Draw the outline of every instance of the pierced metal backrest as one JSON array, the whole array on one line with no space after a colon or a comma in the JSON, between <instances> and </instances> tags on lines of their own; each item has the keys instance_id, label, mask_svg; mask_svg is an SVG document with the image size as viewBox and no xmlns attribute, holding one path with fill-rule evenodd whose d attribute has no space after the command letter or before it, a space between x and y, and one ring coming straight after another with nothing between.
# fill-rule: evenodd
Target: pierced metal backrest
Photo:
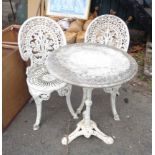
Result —
<instances>
[{"instance_id":1,"label":"pierced metal backrest","mask_svg":"<svg viewBox=\"0 0 155 155\"><path fill-rule=\"evenodd\" d=\"M31 62L31 65L41 65L45 63L49 53L62 46L66 45L66 41L65 36L62 30L58 24L53 20L47 17L39 16L35 17L32 17L25 21L22 25L19 31L18 40L20 54L23 60L27 61L29 58Z\"/></svg>"},{"instance_id":2,"label":"pierced metal backrest","mask_svg":"<svg viewBox=\"0 0 155 155\"><path fill-rule=\"evenodd\" d=\"M115 47L124 51L127 52L129 44L129 33L128 28L126 24L123 20L116 16L112 15L103 15L96 18L91 22L86 31L85 38L85 42L94 43L98 43Z\"/></svg>"}]
</instances>

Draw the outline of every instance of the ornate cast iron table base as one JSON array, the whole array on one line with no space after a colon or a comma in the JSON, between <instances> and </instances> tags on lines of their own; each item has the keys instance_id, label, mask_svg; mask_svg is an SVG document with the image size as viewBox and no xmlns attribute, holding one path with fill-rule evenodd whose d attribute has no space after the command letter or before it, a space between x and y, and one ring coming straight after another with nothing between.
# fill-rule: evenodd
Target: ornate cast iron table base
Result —
<instances>
[{"instance_id":1,"label":"ornate cast iron table base","mask_svg":"<svg viewBox=\"0 0 155 155\"><path fill-rule=\"evenodd\" d=\"M86 109L83 113L83 120L78 123L77 126L77 127L69 136L65 137L62 138L62 144L65 145L69 144L71 142L78 137L83 135L84 136L87 138L90 138L91 135L93 135L97 137L107 144L113 144L114 140L113 141L112 137L108 136L98 129L98 128L95 122L90 119L90 111L92 103L91 97L93 88L84 88L86 93L86 97L85 101Z\"/></svg>"},{"instance_id":2,"label":"ornate cast iron table base","mask_svg":"<svg viewBox=\"0 0 155 155\"><path fill-rule=\"evenodd\" d=\"M78 44L68 45L60 48L55 52L51 53L48 58L47 65L49 72L59 79L69 84L82 87L84 88L84 93L83 97L82 104L78 110L79 113L85 104L86 109L83 114L83 120L78 123L76 128L71 134L66 137L62 138L62 144L66 145L75 139L80 136L85 136L83 137L90 138L92 134L97 137L107 144L113 144L114 140L99 130L95 122L91 120L90 116L90 112L92 103L91 97L93 88L103 88L104 91L111 94L111 102L113 115L115 120L120 120L116 110L115 101L116 96L118 93L119 87L124 83L128 81L134 77L138 70L136 61L128 54L123 51L113 47L103 45L86 43L80 43Z\"/></svg>"},{"instance_id":3,"label":"ornate cast iron table base","mask_svg":"<svg viewBox=\"0 0 155 155\"><path fill-rule=\"evenodd\" d=\"M119 121L120 121L120 119L116 109L116 96L119 95L119 87L120 89L121 85L116 85L116 86L104 88L103 89L106 93L110 93L111 95L110 100L111 98L111 103L112 111L114 118L114 120ZM83 96L82 101L80 105L76 111L77 116L78 115L81 114L82 111L84 107L85 103L84 103L86 99L86 90L87 89L83 88ZM73 113L75 117L76 115L72 112L71 112L73 116ZM74 116L73 118L75 119Z\"/></svg>"}]
</instances>

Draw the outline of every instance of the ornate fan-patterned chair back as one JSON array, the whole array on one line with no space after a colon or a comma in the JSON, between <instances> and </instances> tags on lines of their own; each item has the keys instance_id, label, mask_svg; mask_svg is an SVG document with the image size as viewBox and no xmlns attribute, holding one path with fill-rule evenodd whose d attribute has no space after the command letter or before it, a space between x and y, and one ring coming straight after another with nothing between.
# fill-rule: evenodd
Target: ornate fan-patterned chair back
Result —
<instances>
[{"instance_id":1,"label":"ornate fan-patterned chair back","mask_svg":"<svg viewBox=\"0 0 155 155\"><path fill-rule=\"evenodd\" d=\"M32 17L25 21L22 25L19 31L18 40L20 54L22 58L22 59L26 61L30 59L31 63L31 67L33 65L42 65L45 63L49 53L62 46L66 45L66 40L63 32L59 25L53 20L47 17L39 16L35 17Z\"/></svg>"},{"instance_id":2,"label":"ornate fan-patterned chair back","mask_svg":"<svg viewBox=\"0 0 155 155\"><path fill-rule=\"evenodd\" d=\"M124 51L125 52L127 52L129 44L129 33L128 28L126 24L123 20L116 16L112 15L103 15L94 19L90 24L87 29L85 36L85 42L94 43L98 43L115 47Z\"/></svg>"}]
</instances>

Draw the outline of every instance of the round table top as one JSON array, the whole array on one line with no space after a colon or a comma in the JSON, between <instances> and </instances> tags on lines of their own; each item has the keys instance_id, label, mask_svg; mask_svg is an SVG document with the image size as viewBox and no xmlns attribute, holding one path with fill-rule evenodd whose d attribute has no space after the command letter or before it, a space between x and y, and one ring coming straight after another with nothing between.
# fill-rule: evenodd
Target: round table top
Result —
<instances>
[{"instance_id":1,"label":"round table top","mask_svg":"<svg viewBox=\"0 0 155 155\"><path fill-rule=\"evenodd\" d=\"M83 43L79 43L77 44L71 44L60 48L54 52L50 54L47 60L47 68L52 75L65 82L71 84L84 87L90 87L95 88L104 87L108 87L122 84L132 79L137 72L138 68L138 66L135 60L128 54L118 49L111 47L103 45L97 44Z\"/></svg>"}]
</instances>

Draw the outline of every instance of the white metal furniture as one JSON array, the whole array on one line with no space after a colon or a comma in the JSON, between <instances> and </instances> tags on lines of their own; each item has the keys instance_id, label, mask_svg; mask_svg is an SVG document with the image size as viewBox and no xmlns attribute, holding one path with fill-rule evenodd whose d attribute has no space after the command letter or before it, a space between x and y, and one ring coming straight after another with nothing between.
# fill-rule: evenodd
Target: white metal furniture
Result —
<instances>
[{"instance_id":1,"label":"white metal furniture","mask_svg":"<svg viewBox=\"0 0 155 155\"><path fill-rule=\"evenodd\" d=\"M50 73L54 75L59 79L65 82L70 84L79 86L84 87L85 95L84 102L86 106L86 110L83 113L83 120L78 123L76 128L69 136L62 138L62 144L66 145L79 136L84 135L87 139L92 135L96 136L102 140L107 144L113 144L113 139L102 132L98 129L96 123L90 119L90 113L92 102L91 98L92 90L95 88L103 88L107 91L116 88L122 84L130 80L136 74L137 70L137 64L135 60L129 55L121 50L107 46L103 45L86 43L77 44L69 45L59 48L56 52L49 55L47 62L47 67Z\"/></svg>"},{"instance_id":2,"label":"white metal furniture","mask_svg":"<svg viewBox=\"0 0 155 155\"><path fill-rule=\"evenodd\" d=\"M71 85L68 85L60 80L56 78L51 74L50 75L45 65L48 55L54 51L56 49L57 49L62 46L66 45L66 40L63 32L59 25L53 20L47 17L37 16L38 17L34 17L30 18L23 23L19 31L18 40L20 54L23 60L26 61L30 60L30 66L27 67L27 72L26 70L27 78L27 82L30 94L31 94L36 104L36 108L37 112L36 121L33 127L34 131L35 130L39 129L40 122L41 120L42 106L42 102L43 100L47 100L50 98L50 94L54 91L57 91L60 96L66 96L67 104L70 111L74 118L78 118L72 108L70 101Z\"/></svg>"},{"instance_id":3,"label":"white metal furniture","mask_svg":"<svg viewBox=\"0 0 155 155\"><path fill-rule=\"evenodd\" d=\"M107 45L120 49L125 52L127 52L129 44L129 33L128 28L126 24L123 20L116 16L112 15L103 15L94 19L90 24L87 29L85 36L85 43L98 43L103 45ZM120 120L119 116L116 109L116 95L120 94L119 93L119 88L122 86L118 85L116 86L107 88L103 88L104 91L111 94L111 102L112 112L114 116L114 120ZM84 105L84 101L86 97L86 93L84 88L83 91L83 97L82 102L78 109L76 113L79 114L80 114L82 110Z\"/></svg>"}]
</instances>

